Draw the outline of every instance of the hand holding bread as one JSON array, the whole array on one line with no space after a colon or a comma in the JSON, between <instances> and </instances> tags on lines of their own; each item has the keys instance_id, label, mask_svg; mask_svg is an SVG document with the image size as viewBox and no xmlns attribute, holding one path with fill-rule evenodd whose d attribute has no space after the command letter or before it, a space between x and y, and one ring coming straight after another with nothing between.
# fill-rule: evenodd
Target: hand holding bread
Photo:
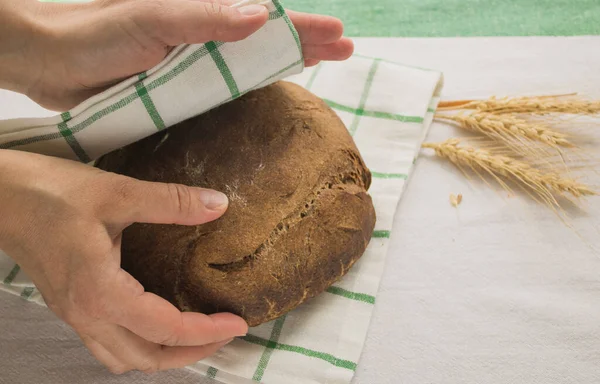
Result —
<instances>
[{"instance_id":1,"label":"hand holding bread","mask_svg":"<svg viewBox=\"0 0 600 384\"><path fill-rule=\"evenodd\" d=\"M47 109L65 111L126 78L150 69L161 62L173 47L183 44L197 44L215 40L229 42L242 40L260 29L267 21L269 12L265 6L255 4L239 8L229 7L238 0L97 0L80 4L64 4L40 2L36 0L0 0L0 83L0 87L24 94ZM299 34L306 65L311 66L322 60L345 60L354 51L352 41L342 37L343 26L340 20L330 17L289 11L289 15ZM1 36L11 36L5 40Z\"/></svg>"},{"instance_id":2,"label":"hand holding bread","mask_svg":"<svg viewBox=\"0 0 600 384\"><path fill-rule=\"evenodd\" d=\"M234 337L243 335L248 331L245 321L237 316L223 313L208 316L200 313L182 313L167 301L144 290L141 284L120 267L121 231L133 222L196 225L217 219L226 211L228 198L220 192L180 185L145 182L106 172L75 162L22 152L3 150L0 154L0 198L2 215L0 222L0 248L10 255L33 281L51 310L74 329L94 356L113 372L120 373L130 370L152 371L182 367L210 355Z\"/></svg>"}]
</instances>

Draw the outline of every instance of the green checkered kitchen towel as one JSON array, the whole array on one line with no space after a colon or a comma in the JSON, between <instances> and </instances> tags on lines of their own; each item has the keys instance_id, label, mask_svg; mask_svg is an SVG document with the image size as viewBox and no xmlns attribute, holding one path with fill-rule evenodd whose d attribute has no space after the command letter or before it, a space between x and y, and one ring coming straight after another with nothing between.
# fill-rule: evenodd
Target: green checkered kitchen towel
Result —
<instances>
[{"instance_id":1,"label":"green checkered kitchen towel","mask_svg":"<svg viewBox=\"0 0 600 384\"><path fill-rule=\"evenodd\" d=\"M309 301L281 318L251 329L247 336L236 340L211 357L193 365L189 369L230 384L257 382L279 384L333 383L346 384L351 381L363 348L384 266L395 211L421 144L430 126L442 86L442 75L438 72L403 66L381 60L356 55L346 62L327 62L286 79L304 86L323 99L334 109L348 128L373 175L373 182L370 190L377 213L376 230L366 252L344 278L321 295ZM6 257L0 256L0 279L4 278L3 288L31 300L43 303L41 296L24 274ZM186 90L175 90L172 96L175 100L178 92L183 94Z\"/></svg>"},{"instance_id":2,"label":"green checkered kitchen towel","mask_svg":"<svg viewBox=\"0 0 600 384\"><path fill-rule=\"evenodd\" d=\"M232 6L251 4L263 4L270 10L269 21L258 31L245 40L231 43L211 42L204 44L178 46L155 68L131 78L84 102L70 111L54 117L33 119L17 119L0 121L0 149L16 149L89 162L113 150L138 140L238 97L255 88L267 85L288 75L299 73L303 70L303 58L298 35L278 0L244 0Z\"/></svg>"}]
</instances>

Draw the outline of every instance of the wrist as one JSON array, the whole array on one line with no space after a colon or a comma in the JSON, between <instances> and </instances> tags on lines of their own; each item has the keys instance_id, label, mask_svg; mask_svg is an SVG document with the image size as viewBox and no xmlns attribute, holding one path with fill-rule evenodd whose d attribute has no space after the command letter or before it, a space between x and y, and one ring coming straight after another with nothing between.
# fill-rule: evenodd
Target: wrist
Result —
<instances>
[{"instance_id":1,"label":"wrist","mask_svg":"<svg viewBox=\"0 0 600 384\"><path fill-rule=\"evenodd\" d=\"M39 46L38 42L43 34L43 29L37 14L38 6L37 0L0 0L0 88L6 89L20 93L26 94L40 76L41 68L38 62L36 52Z\"/></svg>"}]
</instances>

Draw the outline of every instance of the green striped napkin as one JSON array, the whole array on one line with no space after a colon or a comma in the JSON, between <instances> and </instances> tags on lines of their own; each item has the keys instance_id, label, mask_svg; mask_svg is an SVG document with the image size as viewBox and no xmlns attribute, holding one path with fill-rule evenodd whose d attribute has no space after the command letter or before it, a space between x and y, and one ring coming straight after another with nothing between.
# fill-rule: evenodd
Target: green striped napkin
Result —
<instances>
[{"instance_id":1,"label":"green striped napkin","mask_svg":"<svg viewBox=\"0 0 600 384\"><path fill-rule=\"evenodd\" d=\"M50 118L0 120L0 149L17 149L77 160L88 163L104 154L138 140L238 97L251 90L271 83L291 74L301 73L303 66L303 58L298 35L278 0L244 0L234 6L253 4L263 4L270 10L269 21L258 31L245 40L231 43L212 42L196 45L184 45L177 47L155 68L131 78L84 102L72 110Z\"/></svg>"},{"instance_id":2,"label":"green striped napkin","mask_svg":"<svg viewBox=\"0 0 600 384\"><path fill-rule=\"evenodd\" d=\"M422 142L432 121L442 87L442 75L438 72L404 66L382 60L355 55L345 62L327 62L286 79L306 87L328 102L347 126L373 175L373 182L370 190L377 213L377 226L366 252L344 278L321 295L309 301L281 318L251 329L248 335L233 342L211 357L187 368L229 384L248 384L258 382L273 384L288 384L325 383L346 384L351 381L363 348L385 262L393 220L399 200ZM0 278L5 280L1 288L43 305L43 299L30 281L8 257L0 253ZM165 125L171 124L171 120L166 120ZM155 101L157 109L162 105Z\"/></svg>"},{"instance_id":3,"label":"green striped napkin","mask_svg":"<svg viewBox=\"0 0 600 384\"><path fill-rule=\"evenodd\" d=\"M286 79L306 87L329 104L347 126L374 178L370 190L377 213L376 229L366 252L345 277L321 295L307 302L281 318L252 329L246 337L237 339L215 355L189 368L226 383L237 384L257 382L273 384L327 383L345 384L351 381L362 351L383 270L396 209L422 142L426 136L439 100L443 82L441 73L402 65L378 59L356 55L344 62L326 62Z\"/></svg>"}]
</instances>

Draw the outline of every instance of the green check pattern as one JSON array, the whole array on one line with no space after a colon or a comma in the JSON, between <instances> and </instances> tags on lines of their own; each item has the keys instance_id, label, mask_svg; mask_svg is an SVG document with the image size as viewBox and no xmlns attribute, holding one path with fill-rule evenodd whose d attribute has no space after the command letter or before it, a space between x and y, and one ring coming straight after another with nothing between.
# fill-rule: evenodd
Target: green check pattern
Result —
<instances>
[{"instance_id":1,"label":"green check pattern","mask_svg":"<svg viewBox=\"0 0 600 384\"><path fill-rule=\"evenodd\" d=\"M84 151L74 135L74 132L68 127L68 123L71 119L71 116L69 112L66 112L61 115L62 122L58 124L58 129L60 133L65 140L71 148L80 161L85 162L91 161L86 152Z\"/></svg>"},{"instance_id":2,"label":"green check pattern","mask_svg":"<svg viewBox=\"0 0 600 384\"><path fill-rule=\"evenodd\" d=\"M269 8L269 20L266 26L243 41L234 43L213 42L197 45L185 45L178 47L157 67L129 79L80 105L72 110L51 118L0 121L0 149L18 149L77 160L88 163L107 153L230 101L258 87L267 85L284 77L301 72L303 68L303 59L299 37L279 0L274 0L265 5ZM265 39L270 41L269 45L264 44Z\"/></svg>"},{"instance_id":3,"label":"green check pattern","mask_svg":"<svg viewBox=\"0 0 600 384\"><path fill-rule=\"evenodd\" d=\"M146 71L138 76L139 80L135 85L137 95L141 98L143 104L157 129L157 130L161 130L166 128L165 124L162 118L158 112L149 94L147 89L144 84L144 80L147 76Z\"/></svg>"},{"instance_id":4,"label":"green check pattern","mask_svg":"<svg viewBox=\"0 0 600 384\"><path fill-rule=\"evenodd\" d=\"M317 94L333 109L347 126L372 173L373 182L370 192L375 203L378 221L367 251L343 279L327 289L323 294L277 320L257 327L225 348L222 355L209 358L192 368L226 383L247 383L251 381L269 383L300 383L309 382L348 383L356 370L374 304L392 229L392 223L396 207L414 164L417 152L431 122L433 112L437 106L442 82L441 75L434 71L408 67L380 59L356 55L345 63L323 63L288 79L301 85ZM415 101L414 96L416 88L428 96ZM241 362L234 358L240 350L247 361ZM391 100L389 96L390 88L395 90ZM355 77L358 72L363 74L362 80Z\"/></svg>"},{"instance_id":5,"label":"green check pattern","mask_svg":"<svg viewBox=\"0 0 600 384\"><path fill-rule=\"evenodd\" d=\"M208 94L213 107L232 100L251 90L268 84L284 77L309 89L324 100L339 116L351 133L372 174L371 194L377 212L377 225L365 254L344 277L325 292L280 318L250 330L249 334L235 340L215 355L187 368L205 376L230 384L259 382L266 383L296 383L319 382L346 384L352 380L362 351L385 262L395 211L438 102L442 83L440 73L358 55L345 62L327 62L299 73L303 62L298 50L299 41L275 1L270 14L271 23L278 22L287 35L286 45L291 53L276 66L251 82L239 74L251 67L252 57L244 57L245 66L231 56L231 47L223 43L213 42L191 48L186 47L176 50L163 66L142 74L124 84L106 99L94 102L93 106L63 114L54 123L52 132L28 131L35 133L17 140L0 141L5 147L43 150L47 148L83 161L95 158L104 150L93 149L93 132L102 127L106 129L115 123L114 116L119 116L131 127L145 126L143 136L171 126L177 120L166 108L173 103L180 104L201 102L202 97ZM43 304L41 295L17 266L7 256L0 254L0 287L25 299ZM199 63L203 71L213 71L202 80L213 78L217 81L206 90L201 82L193 83L199 75ZM187 87L196 91L190 95L184 94ZM53 147L54 143L61 143L62 147Z\"/></svg>"},{"instance_id":6,"label":"green check pattern","mask_svg":"<svg viewBox=\"0 0 600 384\"><path fill-rule=\"evenodd\" d=\"M218 68L221 75L225 81L233 99L238 98L240 94L237 84L225 60L219 51L219 49L215 43L216 42L209 42L205 45Z\"/></svg>"},{"instance_id":7,"label":"green check pattern","mask_svg":"<svg viewBox=\"0 0 600 384\"><path fill-rule=\"evenodd\" d=\"M351 135L355 135L359 123L362 115L364 115L366 102L368 98L372 85L374 76L380 63L380 59L375 59L371 65L365 83L364 88L362 92L360 101L359 105L357 109L353 109L349 108L348 110L354 114L354 117L350 126L349 131ZM336 106L340 106L340 104L330 101L330 105L335 104Z\"/></svg>"},{"instance_id":8,"label":"green check pattern","mask_svg":"<svg viewBox=\"0 0 600 384\"><path fill-rule=\"evenodd\" d=\"M303 383L312 381L345 384L351 381L361 354L385 261L395 211L438 102L442 79L438 72L404 66L379 59L356 55L344 63L326 62L287 79L307 88L325 100L347 126L372 173L372 186L370 190L377 213L377 228L364 255L343 278L324 292L283 317L250 330L249 334L228 345L217 354L190 367L193 371L225 383ZM210 58L217 69L227 95L223 102L231 100L248 91L240 92L240 85L223 52L223 43L208 43L179 61L166 73L158 77L143 73L137 78L132 91L116 102L107 105L85 119L64 129L80 132L93 121L98 121L115 109L120 109L139 99L154 131L169 126L159 112L163 104L151 91L173 81L196 61ZM0 256L0 276L3 288L26 299L44 304L40 294L21 272L19 266ZM253 88L265 85L302 63L297 59L256 84ZM70 114L62 114L61 123L67 124L74 121ZM415 94L426 95L416 99ZM289 41L295 47L294 38ZM75 151L71 142L68 147Z\"/></svg>"}]
</instances>

